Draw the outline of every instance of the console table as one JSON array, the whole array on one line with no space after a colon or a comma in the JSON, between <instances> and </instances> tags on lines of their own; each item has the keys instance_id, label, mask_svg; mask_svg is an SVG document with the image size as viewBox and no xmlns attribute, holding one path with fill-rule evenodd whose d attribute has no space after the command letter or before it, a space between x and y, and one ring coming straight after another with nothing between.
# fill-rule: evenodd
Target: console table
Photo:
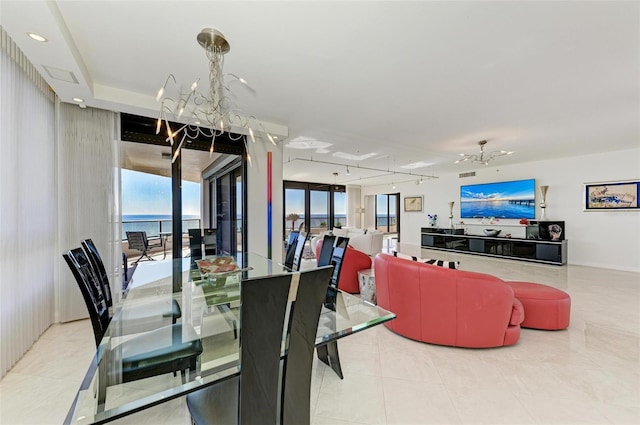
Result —
<instances>
[{"instance_id":1,"label":"console table","mask_svg":"<svg viewBox=\"0 0 640 425\"><path fill-rule=\"evenodd\" d=\"M566 265L567 253L567 240L558 241L484 236L458 234L454 231L441 232L430 228L422 228L421 235L421 248L456 252L527 261L559 265Z\"/></svg>"}]
</instances>

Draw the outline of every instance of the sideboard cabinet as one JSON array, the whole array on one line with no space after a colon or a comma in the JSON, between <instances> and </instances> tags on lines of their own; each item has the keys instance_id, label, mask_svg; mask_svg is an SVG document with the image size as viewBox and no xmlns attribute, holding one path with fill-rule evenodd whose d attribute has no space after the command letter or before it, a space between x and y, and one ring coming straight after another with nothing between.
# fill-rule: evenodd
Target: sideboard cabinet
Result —
<instances>
[{"instance_id":1,"label":"sideboard cabinet","mask_svg":"<svg viewBox=\"0 0 640 425\"><path fill-rule=\"evenodd\" d=\"M556 241L485 236L475 235L465 235L460 232L445 229L421 228L421 248L441 250L503 258L559 265L566 265L568 240Z\"/></svg>"}]
</instances>

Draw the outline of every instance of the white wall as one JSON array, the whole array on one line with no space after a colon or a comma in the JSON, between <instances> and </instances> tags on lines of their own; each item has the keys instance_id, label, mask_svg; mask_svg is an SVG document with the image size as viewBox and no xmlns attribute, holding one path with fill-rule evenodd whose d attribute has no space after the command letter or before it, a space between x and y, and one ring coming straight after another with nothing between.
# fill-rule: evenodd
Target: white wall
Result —
<instances>
[{"instance_id":1,"label":"white wall","mask_svg":"<svg viewBox=\"0 0 640 425\"><path fill-rule=\"evenodd\" d=\"M282 181L283 163L282 148L281 144L274 146L268 142L264 143L248 143L251 150L252 164L248 169L247 179L248 183L248 218L247 222L249 239L245 246L247 251L256 253L266 257L269 242L272 250L272 260L282 262L283 243L282 239L283 229L282 219L283 215L283 186ZM267 227L267 195L268 182L267 177L267 152L272 152L272 239L268 242Z\"/></svg>"},{"instance_id":2,"label":"white wall","mask_svg":"<svg viewBox=\"0 0 640 425\"><path fill-rule=\"evenodd\" d=\"M422 213L401 213L401 241L407 244L420 245L420 228L428 225L426 214L438 214L438 225L445 228L448 224L448 201L455 201L453 223L460 223L459 190L460 185L533 178L536 178L536 202L540 203L539 185L548 185L547 204L547 220L565 220L565 234L568 241L568 263L572 264L632 271L640 271L640 211L587 212L583 210L584 183L591 182L640 179L640 149L628 150L526 163L509 166L492 165L475 169L476 177L459 178L457 173L442 175L437 179L427 180L421 185L407 183L397 186L402 198L413 195L424 195L424 209ZM381 186L363 187L362 196L375 194ZM503 220L504 223L517 223L519 220ZM536 207L536 218L540 217L540 208Z\"/></svg>"}]
</instances>

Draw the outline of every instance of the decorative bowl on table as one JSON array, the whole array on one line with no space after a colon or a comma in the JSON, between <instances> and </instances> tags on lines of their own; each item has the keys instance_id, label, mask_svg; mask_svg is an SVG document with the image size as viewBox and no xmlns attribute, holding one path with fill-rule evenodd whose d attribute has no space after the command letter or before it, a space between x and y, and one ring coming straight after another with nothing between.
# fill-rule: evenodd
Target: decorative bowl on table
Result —
<instances>
[{"instance_id":1,"label":"decorative bowl on table","mask_svg":"<svg viewBox=\"0 0 640 425\"><path fill-rule=\"evenodd\" d=\"M238 269L238 267L233 257L227 256L219 256L206 259L196 260L197 266L201 274L206 275L212 275L232 272Z\"/></svg>"},{"instance_id":2,"label":"decorative bowl on table","mask_svg":"<svg viewBox=\"0 0 640 425\"><path fill-rule=\"evenodd\" d=\"M499 229L483 229L484 234L487 236L492 237L496 237L502 231Z\"/></svg>"}]
</instances>

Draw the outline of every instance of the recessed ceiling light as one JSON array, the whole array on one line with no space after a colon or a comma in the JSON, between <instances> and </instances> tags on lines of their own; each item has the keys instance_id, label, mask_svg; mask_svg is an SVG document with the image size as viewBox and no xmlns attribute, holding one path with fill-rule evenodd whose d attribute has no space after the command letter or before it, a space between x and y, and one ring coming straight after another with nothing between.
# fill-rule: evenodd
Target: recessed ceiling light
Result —
<instances>
[{"instance_id":1,"label":"recessed ceiling light","mask_svg":"<svg viewBox=\"0 0 640 425\"><path fill-rule=\"evenodd\" d=\"M48 41L47 38L43 37L43 36L36 33L31 32L27 32L28 36L34 40L41 42L46 42Z\"/></svg>"},{"instance_id":2,"label":"recessed ceiling light","mask_svg":"<svg viewBox=\"0 0 640 425\"><path fill-rule=\"evenodd\" d=\"M80 103L84 102L84 99L76 97L75 98L74 96L73 101Z\"/></svg>"}]
</instances>

